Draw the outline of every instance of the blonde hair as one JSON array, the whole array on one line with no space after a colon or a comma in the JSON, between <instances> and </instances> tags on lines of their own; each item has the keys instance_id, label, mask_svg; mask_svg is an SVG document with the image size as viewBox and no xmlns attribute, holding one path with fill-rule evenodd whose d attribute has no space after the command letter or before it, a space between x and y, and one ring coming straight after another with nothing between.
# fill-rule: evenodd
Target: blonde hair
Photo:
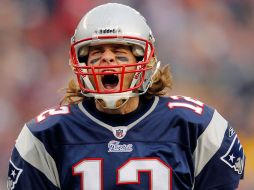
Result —
<instances>
[{"instance_id":1,"label":"blonde hair","mask_svg":"<svg viewBox=\"0 0 254 190\"><path fill-rule=\"evenodd\" d=\"M165 65L156 72L152 79L153 83L152 82L151 88L150 86L145 94L147 98L150 98L155 95L156 96L164 96L169 91L167 90L172 88L172 74L169 65ZM81 92L81 90L79 86L74 80L75 79L71 79L68 84L68 86L65 90L65 95L60 102L60 105L67 104L76 104L82 101L85 97Z\"/></svg>"}]
</instances>

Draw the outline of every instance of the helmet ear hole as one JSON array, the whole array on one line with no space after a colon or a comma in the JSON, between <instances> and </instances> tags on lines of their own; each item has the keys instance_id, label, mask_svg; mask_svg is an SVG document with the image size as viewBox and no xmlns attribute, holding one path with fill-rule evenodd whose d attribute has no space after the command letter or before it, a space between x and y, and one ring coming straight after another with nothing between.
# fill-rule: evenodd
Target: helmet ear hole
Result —
<instances>
[{"instance_id":1,"label":"helmet ear hole","mask_svg":"<svg viewBox=\"0 0 254 190\"><path fill-rule=\"evenodd\" d=\"M78 61L81 63L87 63L88 57L89 56L83 56L85 57L79 56L78 57Z\"/></svg>"},{"instance_id":2,"label":"helmet ear hole","mask_svg":"<svg viewBox=\"0 0 254 190\"><path fill-rule=\"evenodd\" d=\"M137 62L141 62L142 61L144 57L142 56L138 56L140 57L136 57Z\"/></svg>"}]
</instances>

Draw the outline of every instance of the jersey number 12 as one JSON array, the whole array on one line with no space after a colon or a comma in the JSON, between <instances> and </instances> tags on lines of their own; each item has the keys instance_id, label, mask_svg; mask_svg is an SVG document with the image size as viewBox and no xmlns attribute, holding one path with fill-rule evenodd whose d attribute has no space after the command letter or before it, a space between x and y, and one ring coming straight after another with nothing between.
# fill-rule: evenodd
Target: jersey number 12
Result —
<instances>
[{"instance_id":1,"label":"jersey number 12","mask_svg":"<svg viewBox=\"0 0 254 190\"><path fill-rule=\"evenodd\" d=\"M150 179L150 190L171 190L172 185L171 178L172 173L172 169L161 160L158 158L131 158L121 166L117 170L116 185L127 184L140 184L140 173L143 172L149 173ZM81 179L81 190L103 190L103 159L99 158L90 158L82 160L76 164L72 167L72 171L73 175L79 175Z\"/></svg>"},{"instance_id":2,"label":"jersey number 12","mask_svg":"<svg viewBox=\"0 0 254 190\"><path fill-rule=\"evenodd\" d=\"M200 101L189 97L183 96L170 96L174 101L168 103L168 107L171 109L178 108L186 108L191 110L195 112L195 113L202 114L203 112L204 107L204 103Z\"/></svg>"}]
</instances>

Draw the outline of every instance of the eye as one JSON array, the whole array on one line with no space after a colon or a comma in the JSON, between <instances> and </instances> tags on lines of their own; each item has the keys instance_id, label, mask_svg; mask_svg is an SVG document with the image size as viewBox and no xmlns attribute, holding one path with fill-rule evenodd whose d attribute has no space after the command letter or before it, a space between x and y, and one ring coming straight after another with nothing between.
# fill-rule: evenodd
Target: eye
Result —
<instances>
[{"instance_id":1,"label":"eye","mask_svg":"<svg viewBox=\"0 0 254 190\"><path fill-rule=\"evenodd\" d=\"M90 52L90 56L91 54L92 56L101 54L101 51L99 50L94 50Z\"/></svg>"},{"instance_id":2,"label":"eye","mask_svg":"<svg viewBox=\"0 0 254 190\"><path fill-rule=\"evenodd\" d=\"M127 57L128 54L125 49L119 48L117 49L115 49L114 52L116 56L116 59L122 62L128 62L129 60L128 55Z\"/></svg>"},{"instance_id":3,"label":"eye","mask_svg":"<svg viewBox=\"0 0 254 190\"><path fill-rule=\"evenodd\" d=\"M89 63L92 64L94 64L100 60L100 57L96 58L94 58L90 59Z\"/></svg>"},{"instance_id":4,"label":"eye","mask_svg":"<svg viewBox=\"0 0 254 190\"><path fill-rule=\"evenodd\" d=\"M90 64L94 64L100 60L102 52L100 49L91 49L89 53L88 62Z\"/></svg>"},{"instance_id":5,"label":"eye","mask_svg":"<svg viewBox=\"0 0 254 190\"><path fill-rule=\"evenodd\" d=\"M129 62L129 58L125 56L116 56L116 59L122 62Z\"/></svg>"}]
</instances>

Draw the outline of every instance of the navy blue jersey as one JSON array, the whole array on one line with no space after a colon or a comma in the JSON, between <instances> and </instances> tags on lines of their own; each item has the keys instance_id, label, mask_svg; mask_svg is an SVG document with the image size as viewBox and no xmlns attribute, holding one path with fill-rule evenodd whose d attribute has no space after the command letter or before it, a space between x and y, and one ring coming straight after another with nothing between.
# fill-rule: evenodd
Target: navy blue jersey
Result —
<instances>
[{"instance_id":1,"label":"navy blue jersey","mask_svg":"<svg viewBox=\"0 0 254 190\"><path fill-rule=\"evenodd\" d=\"M9 165L8 184L9 189L27 190L31 189L64 190L150 190L177 190L206 189L229 190L236 189L240 180L243 176L245 159L243 149L234 130L228 123L217 111L197 100L187 97L177 96L169 97L155 97L148 100L142 97L137 110L125 115L112 115L97 111L93 100L87 99L78 104L56 107L43 112L24 126L16 142Z\"/></svg>"}]
</instances>

